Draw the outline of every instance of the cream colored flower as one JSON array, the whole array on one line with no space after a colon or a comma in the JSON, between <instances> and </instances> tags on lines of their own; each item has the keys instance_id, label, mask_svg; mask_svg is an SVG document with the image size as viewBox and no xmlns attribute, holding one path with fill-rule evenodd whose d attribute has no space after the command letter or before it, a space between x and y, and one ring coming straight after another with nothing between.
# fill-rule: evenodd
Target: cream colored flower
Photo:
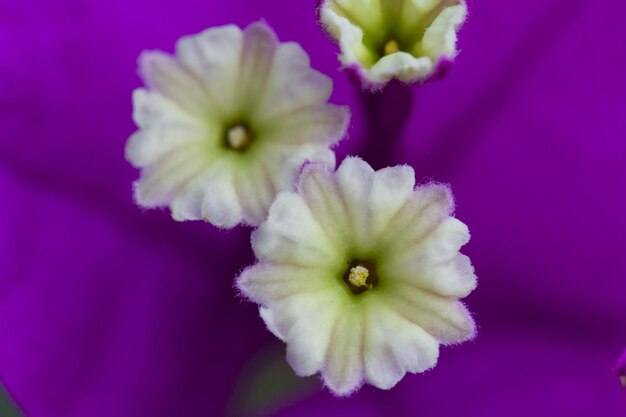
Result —
<instances>
[{"instance_id":1,"label":"cream colored flower","mask_svg":"<svg viewBox=\"0 0 626 417\"><path fill-rule=\"evenodd\" d=\"M407 83L423 81L436 74L440 67L449 65L454 59L458 52L456 48L457 30L466 19L467 9L464 0L324 0L321 9L321 17L324 27L339 44L341 50L340 61L344 67L355 71L366 88L378 89L393 78Z\"/></svg>"},{"instance_id":2,"label":"cream colored flower","mask_svg":"<svg viewBox=\"0 0 626 417\"><path fill-rule=\"evenodd\" d=\"M360 158L347 158L335 172L319 164L307 164L300 178L297 192L281 192L270 209L269 217L253 234L253 249L260 262L242 272L237 282L241 292L260 305L260 313L270 331L287 343L287 360L298 375L307 376L320 372L327 386L338 395L347 395L366 382L383 389L391 389L407 372L418 373L433 367L437 363L439 345L458 343L472 338L476 332L474 322L459 298L467 296L477 285L470 259L458 252L469 239L468 227L452 216L453 202L448 188L439 184L415 187L414 171L405 165L375 171Z\"/></svg>"},{"instance_id":3,"label":"cream colored flower","mask_svg":"<svg viewBox=\"0 0 626 417\"><path fill-rule=\"evenodd\" d=\"M178 41L174 57L160 52L145 52L140 59L140 72L148 88L139 88L133 93L134 119L140 129L130 137L126 149L126 158L135 166L142 169L141 178L135 183L135 200L144 207L169 206L176 220L204 219L220 227L231 227L239 223L258 224L266 217L268 209L277 192L293 189L295 178L304 160L319 161L334 165L334 155L329 148L344 136L349 116L348 109L326 103L332 91L332 80L310 68L308 55L295 43L279 43L271 29L263 23L255 23L242 30L232 25L209 29L197 35L186 37Z\"/></svg>"}]
</instances>

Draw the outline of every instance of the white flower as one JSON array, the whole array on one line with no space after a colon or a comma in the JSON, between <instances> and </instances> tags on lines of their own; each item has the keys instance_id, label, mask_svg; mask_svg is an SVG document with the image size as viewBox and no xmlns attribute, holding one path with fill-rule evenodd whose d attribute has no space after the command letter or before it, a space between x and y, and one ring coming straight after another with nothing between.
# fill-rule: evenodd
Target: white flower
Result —
<instances>
[{"instance_id":1,"label":"white flower","mask_svg":"<svg viewBox=\"0 0 626 417\"><path fill-rule=\"evenodd\" d=\"M309 57L297 43L280 43L265 23L255 23L242 30L232 25L209 29L197 35L183 38L177 42L175 57L159 52L144 52L140 58L140 72L148 88L134 90L134 119L139 128L128 140L125 157L135 166L142 169L141 178L135 183L135 200L144 207L169 206L176 220L204 219L220 227L231 227L241 222L256 225L266 217L268 209L278 191L293 189L296 177L304 160L334 163L334 155L329 148L344 136L349 116L347 108L326 104L332 90L332 80L310 68Z\"/></svg>"},{"instance_id":2,"label":"white flower","mask_svg":"<svg viewBox=\"0 0 626 417\"><path fill-rule=\"evenodd\" d=\"M287 360L299 376L307 376L320 372L327 386L336 394L347 395L366 382L383 389L391 389L407 372L418 373L433 367L437 363L439 344L458 343L472 338L476 332L474 322L459 298L467 296L477 285L470 259L457 251L470 239L467 227L451 215L453 203L449 189L441 184L415 187L414 171L405 165L375 171L360 158L347 158L335 172L319 164L307 164L300 177L297 192L281 192L270 209L269 217L253 234L253 249L260 262L243 271L237 282L242 293L260 305L260 313L270 331L287 343Z\"/></svg>"},{"instance_id":3,"label":"white flower","mask_svg":"<svg viewBox=\"0 0 626 417\"><path fill-rule=\"evenodd\" d=\"M407 83L423 81L444 70L454 59L457 54L456 42L458 29L466 19L467 9L464 0L324 0L321 9L321 17L324 27L339 44L341 49L340 60L343 66L355 71L366 88L376 89L381 87L393 78Z\"/></svg>"}]
</instances>

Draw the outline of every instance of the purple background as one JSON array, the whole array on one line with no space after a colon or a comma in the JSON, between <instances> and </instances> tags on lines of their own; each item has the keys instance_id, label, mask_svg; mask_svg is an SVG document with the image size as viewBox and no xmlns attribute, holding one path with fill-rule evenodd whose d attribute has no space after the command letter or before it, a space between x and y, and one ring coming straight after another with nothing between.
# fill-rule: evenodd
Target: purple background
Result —
<instances>
[{"instance_id":1,"label":"purple background","mask_svg":"<svg viewBox=\"0 0 626 417\"><path fill-rule=\"evenodd\" d=\"M473 238L465 250L474 260L480 287L466 300L480 327L476 341L443 350L439 366L426 374L408 377L387 393L367 387L350 399L339 400L320 390L317 380L294 380L282 362L283 349L264 328L255 307L236 296L231 281L241 267L251 262L247 228L226 232L198 223L175 224L164 211L143 211L132 204L131 184L138 174L123 159L124 142L132 130L130 93L139 83L135 61L142 48L172 51L175 39L211 26L234 22L243 25L264 17L282 39L300 42L311 56L314 67L335 78L334 103L351 105L354 114L349 139L339 147L339 158L360 149L365 123L358 96L344 74L337 71L336 48L317 27L313 0L33 1L0 0L0 376L16 402L32 417L204 417L224 415L337 416L624 416L626 404L613 368L626 343L626 29L626 3L622 0L470 1L470 19L459 35L462 52L447 77L415 90L411 119L389 162L412 164L420 180L450 181L457 199L457 216L469 225ZM287 396L258 390L276 388L291 387Z\"/></svg>"}]
</instances>

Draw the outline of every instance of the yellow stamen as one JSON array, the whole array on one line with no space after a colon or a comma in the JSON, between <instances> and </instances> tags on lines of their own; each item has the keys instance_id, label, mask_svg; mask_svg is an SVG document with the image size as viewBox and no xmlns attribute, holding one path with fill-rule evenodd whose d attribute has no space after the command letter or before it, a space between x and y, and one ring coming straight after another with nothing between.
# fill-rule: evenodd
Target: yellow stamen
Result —
<instances>
[{"instance_id":1,"label":"yellow stamen","mask_svg":"<svg viewBox=\"0 0 626 417\"><path fill-rule=\"evenodd\" d=\"M365 286L369 288L371 285L367 283L367 278L369 277L369 273L368 269L360 265L355 267L351 268L348 279L350 283L356 287L363 287Z\"/></svg>"},{"instance_id":2,"label":"yellow stamen","mask_svg":"<svg viewBox=\"0 0 626 417\"><path fill-rule=\"evenodd\" d=\"M251 136L248 130L245 126L241 125L236 125L228 130L227 135L227 143L229 147L235 150L243 150L249 146L251 141Z\"/></svg>"},{"instance_id":3,"label":"yellow stamen","mask_svg":"<svg viewBox=\"0 0 626 417\"><path fill-rule=\"evenodd\" d=\"M392 39L387 42L384 46L384 55L386 56L400 51L400 49L399 45L396 41Z\"/></svg>"}]
</instances>

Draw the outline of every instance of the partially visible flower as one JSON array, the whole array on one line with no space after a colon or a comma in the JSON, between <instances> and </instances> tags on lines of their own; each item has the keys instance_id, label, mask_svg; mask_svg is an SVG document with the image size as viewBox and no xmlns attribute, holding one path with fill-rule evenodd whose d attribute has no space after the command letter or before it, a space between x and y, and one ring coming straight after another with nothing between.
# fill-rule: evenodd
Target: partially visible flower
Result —
<instances>
[{"instance_id":1,"label":"partially visible flower","mask_svg":"<svg viewBox=\"0 0 626 417\"><path fill-rule=\"evenodd\" d=\"M446 69L454 59L458 52L456 47L457 31L467 17L467 8L464 0L324 0L321 9L321 20L326 29L339 44L341 53L339 57L343 67L354 70L361 80L364 87L372 89L380 88L393 78L408 83L423 81Z\"/></svg>"},{"instance_id":2,"label":"partially visible flower","mask_svg":"<svg viewBox=\"0 0 626 417\"><path fill-rule=\"evenodd\" d=\"M272 30L265 23L255 23L242 30L232 25L209 29L198 35L183 38L177 43L175 57L159 52L145 52L140 58L140 72L149 89L138 88L134 93L134 120L140 129L129 138L125 156L135 166L144 170L135 185L136 202L145 207L170 206L174 218L178 220L204 219L219 227L231 227L239 223L258 224L265 218L270 204L278 191L292 189L298 171L305 160L334 163L334 155L328 148L344 136L349 116L347 108L326 104L332 90L332 80L310 68L308 56L298 44L291 42L280 44Z\"/></svg>"},{"instance_id":3,"label":"partially visible flower","mask_svg":"<svg viewBox=\"0 0 626 417\"><path fill-rule=\"evenodd\" d=\"M618 362L617 365L617 372L620 379L621 384L623 388L626 388L626 350L625 350Z\"/></svg>"},{"instance_id":4,"label":"partially visible flower","mask_svg":"<svg viewBox=\"0 0 626 417\"><path fill-rule=\"evenodd\" d=\"M253 249L260 262L242 272L237 285L247 297L261 305L260 313L270 331L287 343L287 360L298 375L305 376L320 372L327 386L337 395L348 395L365 382L383 389L391 389L407 372L418 373L431 368L437 363L439 344L458 343L473 338L475 325L468 311L458 299L467 296L477 285L470 259L457 251L470 239L467 227L451 215L453 208L452 196L446 186L428 185L415 188L414 171L408 166L398 166L375 171L363 160L352 157L345 160L335 173L325 166L310 164L305 167L299 181L297 192L281 192L270 208L269 218L253 234Z\"/></svg>"}]
</instances>

